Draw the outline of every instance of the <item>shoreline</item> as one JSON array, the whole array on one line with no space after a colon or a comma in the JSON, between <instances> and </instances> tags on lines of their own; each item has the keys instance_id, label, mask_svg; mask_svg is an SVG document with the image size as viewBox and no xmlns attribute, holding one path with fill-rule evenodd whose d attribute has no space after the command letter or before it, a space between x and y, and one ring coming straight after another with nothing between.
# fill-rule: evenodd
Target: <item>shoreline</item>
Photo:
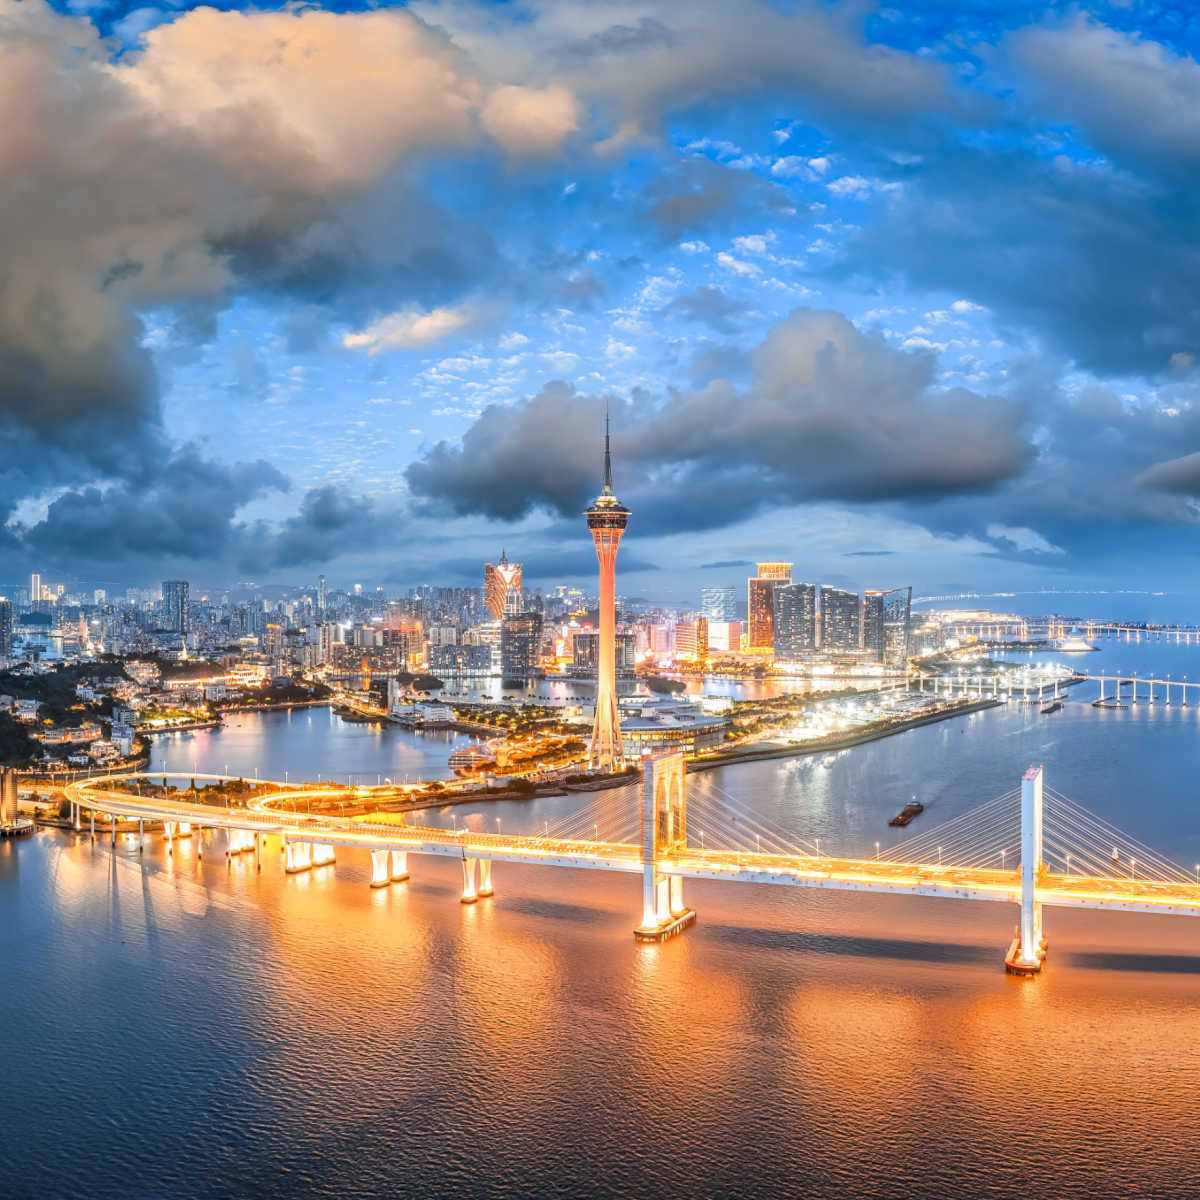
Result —
<instances>
[{"instance_id":1,"label":"shoreline","mask_svg":"<svg viewBox=\"0 0 1200 1200\"><path fill-rule=\"evenodd\" d=\"M800 757L837 751L872 742L910 730L1003 705L1004 701L989 699L975 701L949 710L914 718L888 726L803 745L770 746L759 750L733 751L717 757L689 761L686 765L687 773L694 773L749 762L791 757Z\"/></svg>"}]
</instances>

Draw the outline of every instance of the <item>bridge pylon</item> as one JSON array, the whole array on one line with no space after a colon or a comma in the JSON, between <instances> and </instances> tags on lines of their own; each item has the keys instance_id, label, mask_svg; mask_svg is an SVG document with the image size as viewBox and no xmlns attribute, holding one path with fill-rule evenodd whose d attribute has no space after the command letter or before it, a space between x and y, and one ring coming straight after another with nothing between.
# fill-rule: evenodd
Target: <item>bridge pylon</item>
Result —
<instances>
[{"instance_id":1,"label":"bridge pylon","mask_svg":"<svg viewBox=\"0 0 1200 1200\"><path fill-rule=\"evenodd\" d=\"M1037 886L1044 872L1043 851L1043 769L1040 765L1029 767L1021 780L1021 862L1020 923L1005 960L1006 971L1013 975L1030 976L1040 971L1046 950L1042 919L1042 907L1036 897Z\"/></svg>"},{"instance_id":2,"label":"bridge pylon","mask_svg":"<svg viewBox=\"0 0 1200 1200\"><path fill-rule=\"evenodd\" d=\"M678 934L695 920L696 913L683 902L682 875L670 872L670 858L687 847L686 778L683 752L665 752L644 760L642 810L643 908L642 922L634 931L637 941L661 942Z\"/></svg>"}]
</instances>

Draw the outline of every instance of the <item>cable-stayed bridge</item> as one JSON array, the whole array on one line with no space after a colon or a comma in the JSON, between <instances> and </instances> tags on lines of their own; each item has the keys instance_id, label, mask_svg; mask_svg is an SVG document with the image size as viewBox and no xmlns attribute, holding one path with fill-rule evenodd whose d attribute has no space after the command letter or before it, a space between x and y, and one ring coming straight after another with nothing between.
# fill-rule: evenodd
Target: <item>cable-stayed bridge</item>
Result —
<instances>
[{"instance_id":1,"label":"cable-stayed bridge","mask_svg":"<svg viewBox=\"0 0 1200 1200\"><path fill-rule=\"evenodd\" d=\"M507 863L616 871L642 876L642 916L634 934L642 941L662 941L682 931L696 916L684 900L685 880L752 883L1004 902L1019 907L1019 925L1005 962L1013 974L1039 971L1045 948L1041 913L1045 906L1100 908L1131 912L1200 916L1200 864L1191 872L1045 785L1041 767L1030 767L1017 787L953 818L866 858L842 857L819 844L770 827L729 792L714 786L689 801L682 755L667 754L646 759L640 793L632 800L629 789L597 793L580 809L532 834L440 828L419 823L420 814L389 814L390 822L339 815L331 807L347 797L345 789L279 788L241 809L137 793L139 786L165 778L159 774L103 777L74 784L68 790L77 831L86 811L93 840L98 816L109 821L109 837L116 844L118 819L136 819L140 849L148 822L161 822L170 854L176 838L195 835L202 854L205 832L227 858L251 852L260 870L267 838L280 838L287 872L305 871L333 864L338 848L357 848L371 854L373 887L389 886L409 878L409 855L439 855L462 860L464 903L494 894L493 866ZM218 782L224 777L175 777Z\"/></svg>"}]
</instances>

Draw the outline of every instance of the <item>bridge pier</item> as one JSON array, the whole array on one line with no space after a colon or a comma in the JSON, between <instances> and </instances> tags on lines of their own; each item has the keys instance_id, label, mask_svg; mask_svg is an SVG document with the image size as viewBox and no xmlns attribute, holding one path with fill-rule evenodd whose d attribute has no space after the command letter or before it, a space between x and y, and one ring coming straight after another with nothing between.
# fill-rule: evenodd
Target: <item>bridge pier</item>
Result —
<instances>
[{"instance_id":1,"label":"bridge pier","mask_svg":"<svg viewBox=\"0 0 1200 1200\"><path fill-rule=\"evenodd\" d=\"M257 834L252 831L231 828L226 831L227 841L227 858L231 859L235 856L257 849Z\"/></svg>"},{"instance_id":2,"label":"bridge pier","mask_svg":"<svg viewBox=\"0 0 1200 1200\"><path fill-rule=\"evenodd\" d=\"M663 860L687 848L686 803L686 783L683 754L676 752L657 755L646 760L644 767L642 809L643 906L642 923L633 931L637 940L643 942L660 942L677 935L695 920L696 912L686 906L683 897L682 877L669 871Z\"/></svg>"},{"instance_id":3,"label":"bridge pier","mask_svg":"<svg viewBox=\"0 0 1200 1200\"><path fill-rule=\"evenodd\" d=\"M311 866L318 867L334 864L335 860L335 853L334 848L331 844L323 843L311 843L309 853Z\"/></svg>"},{"instance_id":4,"label":"bridge pier","mask_svg":"<svg viewBox=\"0 0 1200 1200\"><path fill-rule=\"evenodd\" d=\"M285 837L284 842L284 855L285 873L294 874L311 870L313 866L311 843L290 840Z\"/></svg>"},{"instance_id":5,"label":"bridge pier","mask_svg":"<svg viewBox=\"0 0 1200 1200\"><path fill-rule=\"evenodd\" d=\"M139 853L144 853L144 820L139 818L138 823L138 845Z\"/></svg>"},{"instance_id":6,"label":"bridge pier","mask_svg":"<svg viewBox=\"0 0 1200 1200\"><path fill-rule=\"evenodd\" d=\"M462 865L464 884L461 900L462 904L475 904L478 897L476 882L476 871L477 859L463 856Z\"/></svg>"},{"instance_id":7,"label":"bridge pier","mask_svg":"<svg viewBox=\"0 0 1200 1200\"><path fill-rule=\"evenodd\" d=\"M1045 954L1046 944L1043 931L1041 905L1036 900L1036 887L1043 870L1042 851L1043 774L1041 766L1031 766L1022 778L1021 795L1021 915L1017 934L1004 961L1007 973L1022 976L1030 976L1040 971Z\"/></svg>"},{"instance_id":8,"label":"bridge pier","mask_svg":"<svg viewBox=\"0 0 1200 1200\"><path fill-rule=\"evenodd\" d=\"M409 873L407 865L407 851L391 850L390 855L391 860L390 877L390 882L402 882L409 879Z\"/></svg>"},{"instance_id":9,"label":"bridge pier","mask_svg":"<svg viewBox=\"0 0 1200 1200\"><path fill-rule=\"evenodd\" d=\"M483 858L479 860L479 883L477 891L478 896L482 898L493 897L494 891L492 880L492 859Z\"/></svg>"},{"instance_id":10,"label":"bridge pier","mask_svg":"<svg viewBox=\"0 0 1200 1200\"><path fill-rule=\"evenodd\" d=\"M390 853L386 850L372 850L370 854L372 867L370 885L373 889L387 886L392 882L388 862Z\"/></svg>"}]
</instances>

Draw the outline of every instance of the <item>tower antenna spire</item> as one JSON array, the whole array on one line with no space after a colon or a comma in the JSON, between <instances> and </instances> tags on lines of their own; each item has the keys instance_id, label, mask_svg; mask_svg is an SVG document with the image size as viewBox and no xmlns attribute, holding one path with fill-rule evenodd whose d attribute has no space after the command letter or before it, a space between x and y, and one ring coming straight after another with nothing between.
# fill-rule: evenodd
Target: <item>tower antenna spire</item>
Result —
<instances>
[{"instance_id":1,"label":"tower antenna spire","mask_svg":"<svg viewBox=\"0 0 1200 1200\"><path fill-rule=\"evenodd\" d=\"M612 494L612 480L610 438L610 420L608 403L606 401L605 420L605 441L604 464L604 492L607 496Z\"/></svg>"}]
</instances>

